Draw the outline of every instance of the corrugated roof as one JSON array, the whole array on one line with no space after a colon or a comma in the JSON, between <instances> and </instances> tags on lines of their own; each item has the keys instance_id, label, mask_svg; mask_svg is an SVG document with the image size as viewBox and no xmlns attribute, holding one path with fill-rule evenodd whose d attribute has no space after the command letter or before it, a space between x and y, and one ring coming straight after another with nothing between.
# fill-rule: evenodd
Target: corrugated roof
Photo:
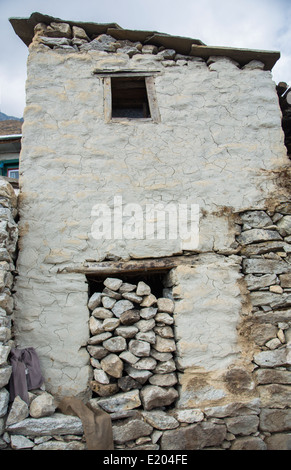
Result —
<instances>
[{"instance_id":1,"label":"corrugated roof","mask_svg":"<svg viewBox=\"0 0 291 470\"><path fill-rule=\"evenodd\" d=\"M53 22L66 23L81 27L85 30L88 36L92 39L101 34L108 34L112 36L116 39L126 39L134 42L139 41L144 44L149 44L177 50L175 52L185 55L193 55L206 59L213 55L229 57L237 61L241 66L252 60L258 60L264 63L266 70L271 70L280 57L280 52L276 51L246 50L247 49L206 46L201 40L167 34L155 31L144 31L124 29L115 23L103 23L81 22L68 20L64 20L36 12L33 12L29 18L10 18L10 22L15 32L28 47L34 37L34 27L39 23L43 23L48 25Z\"/></svg>"}]
</instances>

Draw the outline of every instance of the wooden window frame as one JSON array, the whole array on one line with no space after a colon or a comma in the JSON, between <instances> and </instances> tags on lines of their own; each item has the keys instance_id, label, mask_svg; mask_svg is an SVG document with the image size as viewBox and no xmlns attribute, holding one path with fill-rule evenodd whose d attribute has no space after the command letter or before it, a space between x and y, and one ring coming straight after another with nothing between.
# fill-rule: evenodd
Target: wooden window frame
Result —
<instances>
[{"instance_id":1,"label":"wooden window frame","mask_svg":"<svg viewBox=\"0 0 291 470\"><path fill-rule=\"evenodd\" d=\"M141 73L114 73L110 74L102 75L104 83L104 114L106 123L123 122L151 122L158 123L161 121L158 107L154 78L153 74ZM148 100L150 113L150 117L146 118L136 118L116 117L112 117L112 99L111 78L116 78L118 77L144 77Z\"/></svg>"}]
</instances>

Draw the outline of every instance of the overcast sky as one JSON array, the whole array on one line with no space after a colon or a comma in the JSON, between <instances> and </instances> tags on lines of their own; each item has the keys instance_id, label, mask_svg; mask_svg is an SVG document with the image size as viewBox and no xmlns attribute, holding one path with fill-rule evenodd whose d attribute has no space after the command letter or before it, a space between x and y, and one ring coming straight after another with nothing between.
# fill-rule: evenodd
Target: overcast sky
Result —
<instances>
[{"instance_id":1,"label":"overcast sky","mask_svg":"<svg viewBox=\"0 0 291 470\"><path fill-rule=\"evenodd\" d=\"M9 22L9 17L28 17L36 11L66 20L84 21L101 23L114 22L127 29L153 30L166 33L200 39L207 45L281 51L281 57L273 69L273 78L275 82L284 81L291 85L291 0L48 0L0 0L0 111L17 117L22 117L25 103L26 64L28 49L15 33Z\"/></svg>"}]
</instances>

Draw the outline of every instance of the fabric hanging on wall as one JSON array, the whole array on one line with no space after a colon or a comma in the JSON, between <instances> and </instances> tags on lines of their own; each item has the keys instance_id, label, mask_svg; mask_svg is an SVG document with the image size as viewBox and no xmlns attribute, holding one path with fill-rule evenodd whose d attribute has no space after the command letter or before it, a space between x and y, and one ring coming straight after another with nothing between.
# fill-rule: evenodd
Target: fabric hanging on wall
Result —
<instances>
[{"instance_id":1,"label":"fabric hanging on wall","mask_svg":"<svg viewBox=\"0 0 291 470\"><path fill-rule=\"evenodd\" d=\"M28 390L36 389L40 387L44 382L37 353L33 347L22 349L12 348L10 354L10 361L12 368L12 372L9 383L10 402L11 400L12 402L17 395L28 404L29 404Z\"/></svg>"},{"instance_id":2,"label":"fabric hanging on wall","mask_svg":"<svg viewBox=\"0 0 291 470\"><path fill-rule=\"evenodd\" d=\"M85 405L80 399L73 397L66 397L59 403L58 407L63 414L72 415L77 415L81 420L88 450L114 450L112 426L111 419L109 414L100 409L91 409L89 405Z\"/></svg>"}]
</instances>

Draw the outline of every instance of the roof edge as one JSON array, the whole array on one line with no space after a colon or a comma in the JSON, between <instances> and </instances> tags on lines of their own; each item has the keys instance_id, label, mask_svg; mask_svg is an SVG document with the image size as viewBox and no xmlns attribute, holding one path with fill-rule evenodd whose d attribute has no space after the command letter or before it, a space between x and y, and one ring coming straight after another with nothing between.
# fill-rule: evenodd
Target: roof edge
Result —
<instances>
[{"instance_id":1,"label":"roof edge","mask_svg":"<svg viewBox=\"0 0 291 470\"><path fill-rule=\"evenodd\" d=\"M33 12L29 18L8 18L15 32L26 45L29 46L34 36L34 27L39 23L49 24L55 22L67 23L73 26L78 26L83 28L89 37L96 36L100 34L109 34L118 39L126 39L134 41L139 41L145 44L152 44L174 49L180 54L200 57L206 60L212 56L227 57L236 61L241 67L253 60L257 60L265 63L265 70L271 70L279 59L280 55L280 51L270 51L214 46L208 46L198 39L193 39L186 37L176 36L155 31L144 31L124 29L115 23L103 23L81 22L69 20L64 20L36 12Z\"/></svg>"}]
</instances>

